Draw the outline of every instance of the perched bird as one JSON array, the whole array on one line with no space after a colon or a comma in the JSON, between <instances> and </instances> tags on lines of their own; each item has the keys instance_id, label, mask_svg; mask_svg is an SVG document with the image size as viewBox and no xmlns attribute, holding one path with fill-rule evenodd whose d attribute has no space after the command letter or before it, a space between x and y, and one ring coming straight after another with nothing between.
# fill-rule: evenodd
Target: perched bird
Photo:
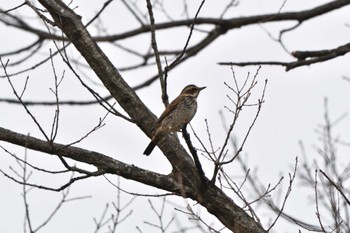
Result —
<instances>
[{"instance_id":1,"label":"perched bird","mask_svg":"<svg viewBox=\"0 0 350 233\"><path fill-rule=\"evenodd\" d=\"M151 141L147 147L144 152L145 155L150 155L156 145L159 141L166 133L179 131L191 121L195 114L197 110L197 98L201 90L205 89L207 87L198 87L192 84L185 87L177 98L172 101L164 111L159 118L154 127L152 131L153 135Z\"/></svg>"}]
</instances>

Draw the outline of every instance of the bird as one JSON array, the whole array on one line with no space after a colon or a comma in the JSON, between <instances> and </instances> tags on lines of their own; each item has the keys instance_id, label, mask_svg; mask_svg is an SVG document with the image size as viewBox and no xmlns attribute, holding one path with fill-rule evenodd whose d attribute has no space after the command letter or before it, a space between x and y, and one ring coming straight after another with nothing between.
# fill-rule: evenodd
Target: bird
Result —
<instances>
[{"instance_id":1,"label":"bird","mask_svg":"<svg viewBox=\"0 0 350 233\"><path fill-rule=\"evenodd\" d=\"M205 87L197 87L196 85L190 84L183 88L179 96L174 99L168 106L161 115L155 125L151 131L151 135L153 135L151 141L145 150L143 154L149 156L161 138L167 133L180 131L184 127L191 121L196 113L197 109L197 98L199 94Z\"/></svg>"}]
</instances>

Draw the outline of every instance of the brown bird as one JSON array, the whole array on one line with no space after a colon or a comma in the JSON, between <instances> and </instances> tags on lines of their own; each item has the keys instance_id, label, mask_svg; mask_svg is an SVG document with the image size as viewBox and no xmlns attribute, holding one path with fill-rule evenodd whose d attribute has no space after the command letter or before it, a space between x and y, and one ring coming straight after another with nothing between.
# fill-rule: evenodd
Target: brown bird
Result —
<instances>
[{"instance_id":1,"label":"brown bird","mask_svg":"<svg viewBox=\"0 0 350 233\"><path fill-rule=\"evenodd\" d=\"M197 110L197 98L201 90L205 89L207 87L198 87L192 84L185 87L177 98L172 101L164 111L159 118L152 130L153 136L150 143L147 147L144 152L145 155L150 155L156 145L159 141L166 133L179 131L191 121L195 114Z\"/></svg>"}]
</instances>

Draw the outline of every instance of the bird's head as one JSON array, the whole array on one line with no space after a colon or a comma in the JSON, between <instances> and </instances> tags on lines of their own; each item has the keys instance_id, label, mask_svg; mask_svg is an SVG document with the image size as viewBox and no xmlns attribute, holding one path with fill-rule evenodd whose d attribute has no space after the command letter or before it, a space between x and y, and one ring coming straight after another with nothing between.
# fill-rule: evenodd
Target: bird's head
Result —
<instances>
[{"instance_id":1,"label":"bird's head","mask_svg":"<svg viewBox=\"0 0 350 233\"><path fill-rule=\"evenodd\" d=\"M199 95L200 91L206 88L207 87L198 87L195 85L192 84L187 86L182 90L181 95L185 96L189 96L196 97Z\"/></svg>"}]
</instances>

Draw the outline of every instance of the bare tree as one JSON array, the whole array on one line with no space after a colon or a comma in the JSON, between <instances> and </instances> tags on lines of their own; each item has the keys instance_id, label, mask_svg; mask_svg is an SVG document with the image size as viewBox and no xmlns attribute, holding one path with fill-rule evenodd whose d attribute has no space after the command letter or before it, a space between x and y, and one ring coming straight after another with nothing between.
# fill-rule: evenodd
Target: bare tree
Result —
<instances>
[{"instance_id":1,"label":"bare tree","mask_svg":"<svg viewBox=\"0 0 350 233\"><path fill-rule=\"evenodd\" d=\"M62 204L67 201L66 196L70 187L76 182L94 177L110 175L133 180L166 191L168 195L178 196L191 199L203 207L220 221L225 228L233 232L269 232L280 217L292 219L284 212L284 206L291 191L297 169L297 161L289 177L288 190L284 196L283 204L278 208L269 197L280 183L262 188L239 157L264 104L267 81L257 90L259 67L254 75L250 74L240 83L232 69L233 83L226 83L230 105L225 108L231 114L225 137L221 145L217 146L213 143L210 132L210 126L207 122L208 145L192 130L192 141L186 127L182 132L190 154L180 143L175 135L168 135L157 145L171 165L172 171L166 175L125 163L101 152L85 149L77 145L106 124L106 116L114 116L125 123L136 127L150 138L156 118L136 92L159 80L164 105L168 105L167 80L172 70L197 55L219 38L231 31L252 25L260 25L271 22L295 21L296 25L281 31L277 40L283 49L289 52L283 40L283 35L294 30L309 20L337 10L350 4L349 0L338 0L323 4L310 9L292 12L282 12L285 1L278 12L268 14L228 18L228 12L240 4L235 1L229 1L223 6L218 17L199 17L203 6L208 3L204 0L196 7L194 12L189 11L189 3L184 1L182 7L182 17L174 18L171 13L171 6L167 9L167 3L162 1L121 1L117 3L111 0L106 1L94 15L87 20L85 16L78 13L79 9L74 2L66 3L59 0L40 0L34 3L27 1L9 9L1 9L0 20L3 24L29 34L32 41L17 48L12 46L7 52L1 52L0 57L3 72L1 81L9 83L9 90L14 93L14 98L0 98L1 102L15 104L25 109L41 136L32 136L16 132L9 128L0 127L0 140L15 145L58 158L64 170L54 170L38 167L3 147L3 152L14 157L24 172L19 177L1 169L2 174L23 186L23 196L26 197L26 187L63 192ZM69 143L59 143L57 139L60 123L60 110L63 105L92 106L104 109L106 113L84 136ZM274 61L268 62L221 62L222 65L283 65L288 70L329 60L347 54L350 50L350 44L345 44L333 49L313 51L298 51L290 52L295 59L289 62ZM50 67L55 85L51 90L55 100L49 101L44 97L40 100L25 100L25 94L30 88L30 76L26 74L45 66ZM64 66L88 92L94 100L61 100L60 85L66 77L66 72L59 73L57 69L58 64ZM28 166L37 171L47 174L69 174L68 179L65 183L57 187L29 182L28 175L25 170ZM104 13L110 9L118 13L121 6L132 22L124 30L109 32L104 23ZM99 221L95 220L96 232L108 224L108 232L115 232L116 226L130 215L120 216L120 211L129 205L112 204L116 214L109 218L105 218L109 205L105 209ZM232 135L242 110L254 107L255 112L242 142L232 141ZM172 44L167 47L159 46L158 36L183 27L186 40L177 47ZM50 130L46 130L31 108L31 105L49 105L55 107L54 115L50 123ZM254 204L264 202L275 212L273 223L265 226L256 212ZM155 72L152 76L143 78L133 87L122 75L150 67ZM242 164L244 177L241 185L231 178L224 168L237 161ZM126 65L120 65L112 62L108 55L112 51L101 49L104 43L108 43L118 53L130 57L130 62ZM193 217L198 223L198 229L214 232L219 232L204 221L189 205L187 210L178 211ZM159 220L159 224L147 223L165 232L176 218L166 221L162 218L163 206L159 212L150 201L149 205ZM329 177L326 172L320 171L329 184L347 200L344 188ZM244 194L243 187L247 181L251 183L257 195L252 200ZM350 229L343 226L344 218L334 211L334 229ZM208 178L200 160L207 159L213 165L212 176ZM28 208L26 210L26 223L31 233L36 231L42 227L35 228L31 226ZM21 89L16 85L16 79L23 75L27 76ZM134 47L131 41L136 38L144 38L144 44ZM252 93L259 93L258 101L251 100ZM193 147L193 135L199 144L200 148ZM294 222L305 228L307 224L294 220ZM155 12L164 20L158 22ZM321 230L326 231L320 217ZM92 70L96 79L91 80ZM86 168L86 165L92 165L94 169ZM316 195L318 189L314 180ZM336 202L331 208L337 208ZM311 230L320 230L316 226ZM29 11L30 17L25 17ZM121 25L125 22L116 22Z\"/></svg>"}]
</instances>

